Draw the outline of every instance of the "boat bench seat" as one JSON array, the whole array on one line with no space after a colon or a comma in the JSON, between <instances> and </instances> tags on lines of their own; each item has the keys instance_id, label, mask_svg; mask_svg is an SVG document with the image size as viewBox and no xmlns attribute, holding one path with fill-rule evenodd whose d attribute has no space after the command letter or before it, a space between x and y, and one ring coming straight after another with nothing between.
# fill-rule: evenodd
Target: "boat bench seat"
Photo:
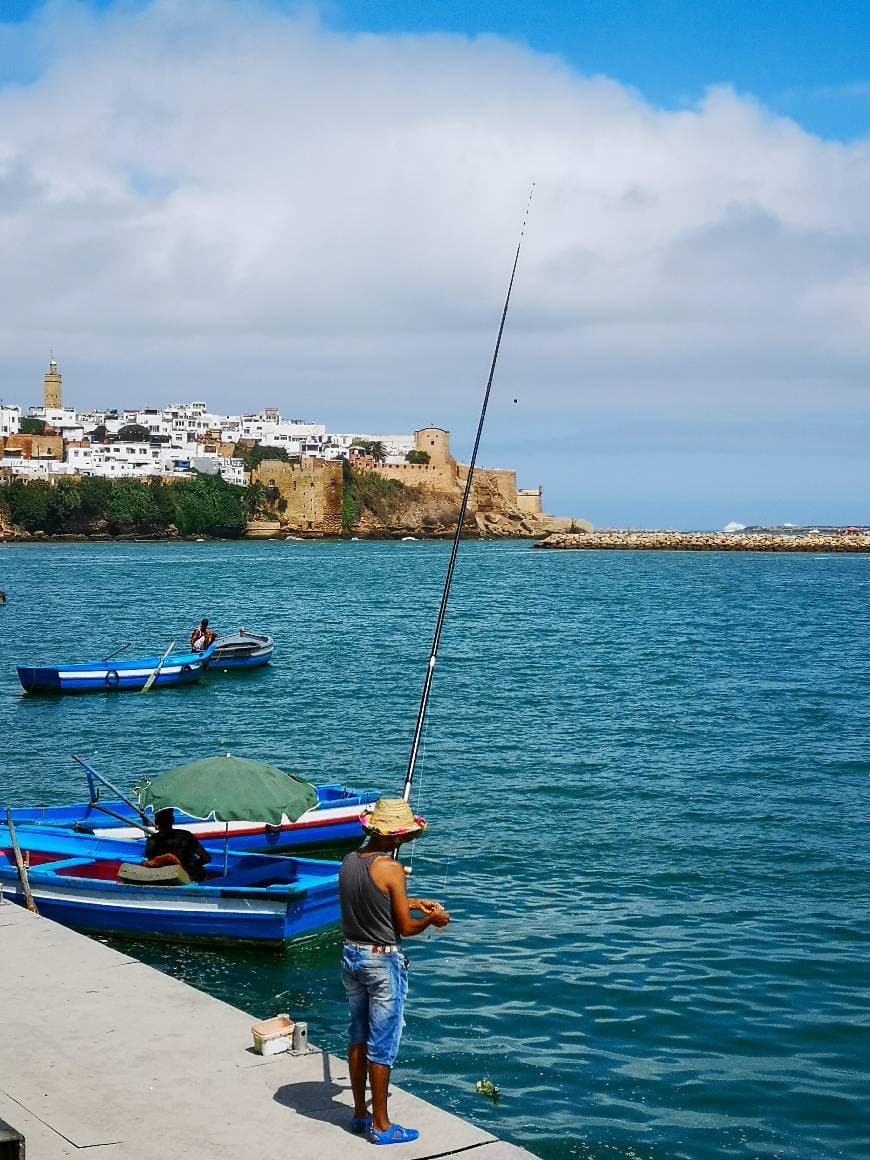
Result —
<instances>
[{"instance_id":1,"label":"boat bench seat","mask_svg":"<svg viewBox=\"0 0 870 1160\"><path fill-rule=\"evenodd\" d=\"M144 886L170 886L187 885L191 883L191 879L185 870L179 865L168 865L157 867L147 867L141 864L121 863L117 875L119 881L125 884Z\"/></svg>"}]
</instances>

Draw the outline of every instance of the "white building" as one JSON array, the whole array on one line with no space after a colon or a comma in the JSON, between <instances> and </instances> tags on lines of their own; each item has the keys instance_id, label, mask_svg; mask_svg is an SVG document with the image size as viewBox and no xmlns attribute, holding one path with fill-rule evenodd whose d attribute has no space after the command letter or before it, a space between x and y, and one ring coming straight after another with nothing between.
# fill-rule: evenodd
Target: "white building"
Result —
<instances>
[{"instance_id":1,"label":"white building","mask_svg":"<svg viewBox=\"0 0 870 1160\"><path fill-rule=\"evenodd\" d=\"M112 478L150 477L154 476L167 477L188 476L196 470L208 474L219 474L229 482L244 485L247 481L243 460L204 453L197 445L193 447L194 455L189 447L176 444L154 444L141 442L82 443L69 445L67 449L67 463L74 474L100 476Z\"/></svg>"},{"instance_id":2,"label":"white building","mask_svg":"<svg viewBox=\"0 0 870 1160\"><path fill-rule=\"evenodd\" d=\"M68 472L62 464L44 468L45 472L101 475L111 478L154 475L167 476L189 473L193 468L219 474L232 483L245 484L247 479L242 460L218 455L219 446L246 440L285 451L290 458L309 456L330 459L346 458L350 446L357 440L382 443L389 463L404 462L407 452L414 448L414 435L386 435L328 432L325 425L298 418L283 420L278 409L270 406L255 413L226 415L210 412L204 400L182 403L174 402L163 408L116 409L81 411L68 407L32 407L28 414L42 420L66 439ZM87 442L91 432L103 426L110 437L133 425L144 428L148 439L119 442ZM20 427L20 407L0 404L0 436L18 434ZM23 472L19 465L4 458L5 464ZM34 466L26 469L28 475L43 470Z\"/></svg>"},{"instance_id":3,"label":"white building","mask_svg":"<svg viewBox=\"0 0 870 1160\"><path fill-rule=\"evenodd\" d=\"M7 405L0 402L0 437L19 434L20 426L20 407L16 405Z\"/></svg>"},{"instance_id":4,"label":"white building","mask_svg":"<svg viewBox=\"0 0 870 1160\"><path fill-rule=\"evenodd\" d=\"M383 445L388 463L400 463L405 462L405 456L415 448L415 440L413 435L381 434L364 434L353 437L368 442L378 442Z\"/></svg>"},{"instance_id":5,"label":"white building","mask_svg":"<svg viewBox=\"0 0 870 1160\"><path fill-rule=\"evenodd\" d=\"M240 486L246 486L249 481L249 476L244 467L244 462L241 458L227 457L221 457L212 455L191 457L190 464L192 469L205 474L219 474L226 482Z\"/></svg>"}]
</instances>

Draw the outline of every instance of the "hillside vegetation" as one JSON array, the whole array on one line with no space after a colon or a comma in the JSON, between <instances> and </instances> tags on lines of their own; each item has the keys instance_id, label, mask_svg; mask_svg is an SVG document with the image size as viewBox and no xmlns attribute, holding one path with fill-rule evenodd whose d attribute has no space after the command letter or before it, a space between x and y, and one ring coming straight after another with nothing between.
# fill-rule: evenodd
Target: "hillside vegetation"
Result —
<instances>
[{"instance_id":1,"label":"hillside vegetation","mask_svg":"<svg viewBox=\"0 0 870 1160\"><path fill-rule=\"evenodd\" d=\"M229 484L218 476L199 476L167 482L133 479L110 480L102 477L62 477L53 482L15 479L0 491L0 502L9 523L29 533L39 532L51 535L131 535L201 534L233 537L243 534L248 516L247 489Z\"/></svg>"}]
</instances>

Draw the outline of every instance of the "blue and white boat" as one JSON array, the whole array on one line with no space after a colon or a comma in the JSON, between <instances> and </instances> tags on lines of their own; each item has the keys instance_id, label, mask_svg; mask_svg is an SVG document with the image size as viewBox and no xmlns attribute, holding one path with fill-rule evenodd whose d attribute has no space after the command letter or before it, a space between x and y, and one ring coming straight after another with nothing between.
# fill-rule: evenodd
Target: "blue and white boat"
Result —
<instances>
[{"instance_id":1,"label":"blue and white boat","mask_svg":"<svg viewBox=\"0 0 870 1160\"><path fill-rule=\"evenodd\" d=\"M236 821L226 824L213 819L201 820L176 809L176 825L193 833L206 846L213 842L222 853L225 840L232 851L269 853L310 851L346 847L363 841L364 833L359 819L366 807L377 800L378 794L374 789L352 790L338 784L317 786L318 803L292 822L285 815L280 825L271 825L261 821ZM14 808L10 810L14 826L61 828L91 837L116 839L134 845L126 851L129 859L142 857L135 847L144 847L145 835L140 824L141 816L127 801L99 799L89 775L92 796L90 801L65 805ZM148 818L151 814L150 808L144 811Z\"/></svg>"},{"instance_id":2,"label":"blue and white boat","mask_svg":"<svg viewBox=\"0 0 870 1160\"><path fill-rule=\"evenodd\" d=\"M152 688L196 682L201 678L214 650L213 645L207 650L172 653L164 657L154 655L132 659L113 657L84 663L17 666L18 679L26 693L61 693L94 691L141 690L153 676Z\"/></svg>"},{"instance_id":3,"label":"blue and white boat","mask_svg":"<svg viewBox=\"0 0 870 1160\"><path fill-rule=\"evenodd\" d=\"M23 826L15 828L18 844L29 865L27 875L38 913L75 928L90 932L122 934L148 938L226 943L247 942L276 945L311 937L334 926L339 920L338 863L233 852L214 858L204 883L156 885L134 880L137 874L147 877L132 855L129 842L78 835L68 830ZM9 828L0 825L0 887L5 898L24 905L24 895L15 862Z\"/></svg>"},{"instance_id":4,"label":"blue and white boat","mask_svg":"<svg viewBox=\"0 0 870 1160\"><path fill-rule=\"evenodd\" d=\"M241 627L237 632L220 638L213 644L210 666L212 670L223 670L260 667L270 662L274 649L273 637L267 635L253 633Z\"/></svg>"}]
</instances>

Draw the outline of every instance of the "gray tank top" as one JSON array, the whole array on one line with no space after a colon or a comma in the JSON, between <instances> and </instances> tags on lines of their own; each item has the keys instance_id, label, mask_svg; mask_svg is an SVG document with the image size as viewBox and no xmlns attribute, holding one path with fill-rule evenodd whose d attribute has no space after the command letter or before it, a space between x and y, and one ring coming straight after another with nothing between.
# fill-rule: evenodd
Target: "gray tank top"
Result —
<instances>
[{"instance_id":1,"label":"gray tank top","mask_svg":"<svg viewBox=\"0 0 870 1160\"><path fill-rule=\"evenodd\" d=\"M395 927L390 899L371 879L370 864L380 857L390 857L382 854L363 857L356 850L344 857L339 874L339 891L344 939L348 941L376 945L400 944L400 938Z\"/></svg>"}]
</instances>

